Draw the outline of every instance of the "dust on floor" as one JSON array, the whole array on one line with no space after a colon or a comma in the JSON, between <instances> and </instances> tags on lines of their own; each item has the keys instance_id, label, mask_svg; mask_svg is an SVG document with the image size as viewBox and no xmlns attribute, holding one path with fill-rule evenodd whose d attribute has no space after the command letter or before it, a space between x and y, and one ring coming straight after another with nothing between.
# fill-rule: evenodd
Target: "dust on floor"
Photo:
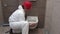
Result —
<instances>
[{"instance_id":1,"label":"dust on floor","mask_svg":"<svg viewBox=\"0 0 60 34\"><path fill-rule=\"evenodd\" d=\"M37 28L35 29L31 30L30 29L29 34L44 34L44 33L43 29ZM5 34L5 32L10 30L10 28L8 27L0 27L0 34ZM8 32L7 34L9 34Z\"/></svg>"}]
</instances>

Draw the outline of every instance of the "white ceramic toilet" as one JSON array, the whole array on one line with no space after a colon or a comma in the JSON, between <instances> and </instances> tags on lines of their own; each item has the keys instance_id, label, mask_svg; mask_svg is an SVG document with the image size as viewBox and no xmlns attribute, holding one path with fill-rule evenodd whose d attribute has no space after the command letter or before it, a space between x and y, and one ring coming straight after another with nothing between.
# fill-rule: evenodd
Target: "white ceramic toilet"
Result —
<instances>
[{"instance_id":1,"label":"white ceramic toilet","mask_svg":"<svg viewBox=\"0 0 60 34\"><path fill-rule=\"evenodd\" d=\"M38 16L27 16L27 20L29 23L29 28L32 29L36 28L38 24ZM32 26L31 27L31 25L32 25Z\"/></svg>"}]
</instances>

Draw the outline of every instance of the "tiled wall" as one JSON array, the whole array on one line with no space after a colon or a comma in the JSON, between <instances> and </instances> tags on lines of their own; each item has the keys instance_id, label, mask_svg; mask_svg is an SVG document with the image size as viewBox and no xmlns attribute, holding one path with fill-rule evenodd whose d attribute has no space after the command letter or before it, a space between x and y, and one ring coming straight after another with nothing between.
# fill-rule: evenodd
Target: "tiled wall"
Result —
<instances>
[{"instance_id":1,"label":"tiled wall","mask_svg":"<svg viewBox=\"0 0 60 34\"><path fill-rule=\"evenodd\" d=\"M26 14L29 16L38 16L39 18L39 20L38 27L43 28L44 26L45 12L46 2L46 0L37 0L34 2L32 2L32 6L33 6L31 11L30 11ZM26 1L24 0L19 0L19 4L22 4L23 1ZM28 1L29 1L30 0L28 0ZM21 3L21 1L22 1L22 2Z\"/></svg>"},{"instance_id":2,"label":"tiled wall","mask_svg":"<svg viewBox=\"0 0 60 34\"><path fill-rule=\"evenodd\" d=\"M33 6L31 11L28 13L27 14L27 15L38 16L39 18L39 20L38 27L43 28L44 26L45 12L46 2L46 0L36 0L36 2L32 2Z\"/></svg>"},{"instance_id":3,"label":"tiled wall","mask_svg":"<svg viewBox=\"0 0 60 34\"><path fill-rule=\"evenodd\" d=\"M34 2L32 2L33 4L32 10L27 13L28 16L38 16L39 18L39 20L38 27L43 28L44 26L45 13L46 1L47 0L37 0ZM5 8L3 10L4 15L5 17L4 16L5 22L9 23L7 22L8 20L9 15L10 16L13 11L17 9L16 7L17 7L19 1L19 4L23 4L21 3L26 0L3 0L2 1L3 4L1 5L7 4L9 6L5 7L6 8L2 7Z\"/></svg>"},{"instance_id":4,"label":"tiled wall","mask_svg":"<svg viewBox=\"0 0 60 34\"><path fill-rule=\"evenodd\" d=\"M1 0L0 1L0 25L3 24L3 20L4 22L3 18L2 9L1 3Z\"/></svg>"}]
</instances>

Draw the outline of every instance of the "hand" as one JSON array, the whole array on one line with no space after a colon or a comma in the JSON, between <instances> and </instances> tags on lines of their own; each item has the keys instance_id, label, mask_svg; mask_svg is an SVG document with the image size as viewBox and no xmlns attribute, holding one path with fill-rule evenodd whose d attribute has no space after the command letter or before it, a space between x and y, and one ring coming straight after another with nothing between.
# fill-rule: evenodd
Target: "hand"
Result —
<instances>
[{"instance_id":1,"label":"hand","mask_svg":"<svg viewBox=\"0 0 60 34\"><path fill-rule=\"evenodd\" d=\"M29 23L29 27L34 27L36 24L37 23Z\"/></svg>"}]
</instances>

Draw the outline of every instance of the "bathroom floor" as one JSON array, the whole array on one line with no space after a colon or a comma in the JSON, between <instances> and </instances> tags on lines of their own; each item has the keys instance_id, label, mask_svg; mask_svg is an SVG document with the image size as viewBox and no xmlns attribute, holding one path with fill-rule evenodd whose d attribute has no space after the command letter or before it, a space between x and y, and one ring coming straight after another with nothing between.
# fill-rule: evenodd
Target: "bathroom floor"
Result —
<instances>
[{"instance_id":1,"label":"bathroom floor","mask_svg":"<svg viewBox=\"0 0 60 34\"><path fill-rule=\"evenodd\" d=\"M29 34L44 34L44 30L39 28L37 28L33 30L30 30Z\"/></svg>"},{"instance_id":2,"label":"bathroom floor","mask_svg":"<svg viewBox=\"0 0 60 34\"><path fill-rule=\"evenodd\" d=\"M37 28L33 30L31 30L30 29L29 34L44 34L44 33L43 29ZM8 27L0 27L0 34L5 34L5 33L7 30L8 32L10 28ZM6 34L10 34L8 33L6 33Z\"/></svg>"}]
</instances>

